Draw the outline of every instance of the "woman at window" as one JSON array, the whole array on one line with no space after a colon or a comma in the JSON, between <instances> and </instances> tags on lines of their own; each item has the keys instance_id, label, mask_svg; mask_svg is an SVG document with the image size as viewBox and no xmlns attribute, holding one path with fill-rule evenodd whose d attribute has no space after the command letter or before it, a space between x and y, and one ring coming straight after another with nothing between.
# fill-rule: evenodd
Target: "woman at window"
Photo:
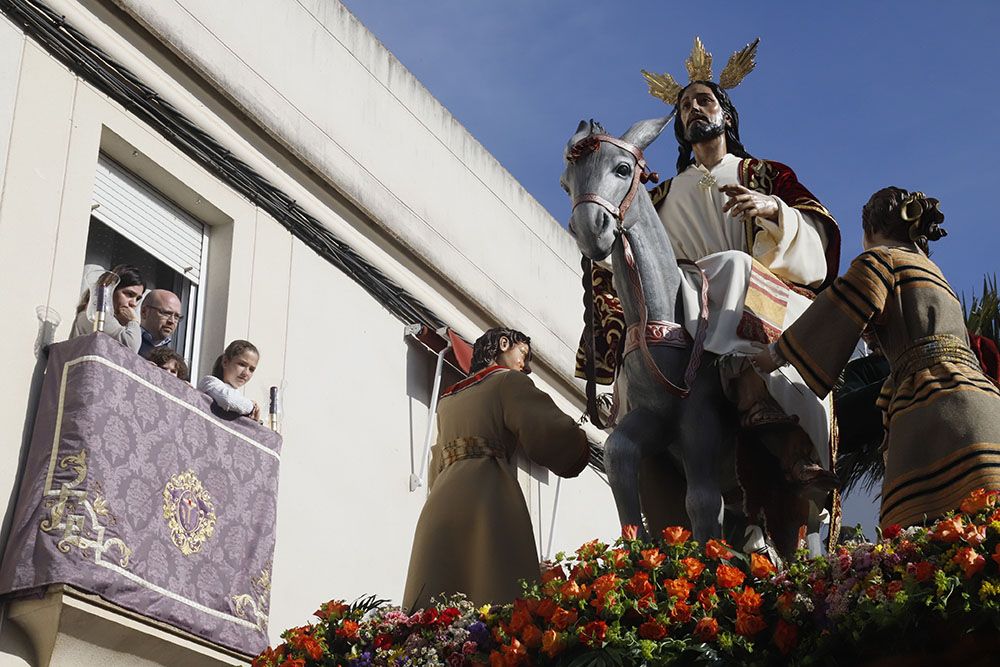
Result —
<instances>
[{"instance_id":1,"label":"woman at window","mask_svg":"<svg viewBox=\"0 0 1000 667\"><path fill-rule=\"evenodd\" d=\"M105 320L103 332L138 354L142 340L139 315L136 309L145 291L145 282L139 270L132 265L118 265L109 272L103 273L94 286L100 286L117 277L118 282L113 292L111 305L114 317ZM96 298L87 290L77 308L77 315L72 328L70 338L87 335L93 332L93 325L87 313L90 298Z\"/></svg>"},{"instance_id":2,"label":"woman at window","mask_svg":"<svg viewBox=\"0 0 1000 667\"><path fill-rule=\"evenodd\" d=\"M257 402L245 397L239 390L252 378L259 361L259 352L253 344L245 340L233 340L214 364L212 374L204 377L198 383L198 389L210 396L221 409L250 417L256 421L260 421L260 408Z\"/></svg>"}]
</instances>

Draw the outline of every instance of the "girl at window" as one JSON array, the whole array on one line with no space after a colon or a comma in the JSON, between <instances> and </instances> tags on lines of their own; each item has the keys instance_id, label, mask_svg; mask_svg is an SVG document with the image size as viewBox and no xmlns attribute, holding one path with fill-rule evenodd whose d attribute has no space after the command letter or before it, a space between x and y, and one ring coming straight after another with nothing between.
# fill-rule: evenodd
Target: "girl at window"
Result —
<instances>
[{"instance_id":1,"label":"girl at window","mask_svg":"<svg viewBox=\"0 0 1000 667\"><path fill-rule=\"evenodd\" d=\"M103 332L138 354L142 339L138 313L136 309L145 291L145 282L140 272L136 267L122 264L115 267L109 272L103 273L95 285L104 284L106 280L117 277L119 281L113 292L112 301L113 317L106 320ZM88 289L77 307L77 315L72 328L70 338L87 335L93 332L93 325L87 315L87 307L92 296Z\"/></svg>"},{"instance_id":2,"label":"girl at window","mask_svg":"<svg viewBox=\"0 0 1000 667\"><path fill-rule=\"evenodd\" d=\"M257 402L243 396L239 391L253 376L259 361L259 352L253 344L245 340L234 340L226 348L223 354L218 357L213 367L212 374L202 378L197 385L198 389L207 394L223 410L248 416L256 421L260 421L260 407Z\"/></svg>"}]
</instances>

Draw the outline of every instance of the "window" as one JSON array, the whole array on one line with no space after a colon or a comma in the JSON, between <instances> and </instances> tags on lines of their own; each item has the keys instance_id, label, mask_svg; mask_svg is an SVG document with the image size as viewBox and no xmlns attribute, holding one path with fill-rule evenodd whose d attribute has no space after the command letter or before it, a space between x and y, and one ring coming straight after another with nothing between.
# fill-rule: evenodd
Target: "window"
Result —
<instances>
[{"instance_id":1,"label":"window","mask_svg":"<svg viewBox=\"0 0 1000 667\"><path fill-rule=\"evenodd\" d=\"M99 157L85 261L84 282L97 271L125 263L134 265L140 269L150 288L166 289L177 294L181 301L184 318L174 335L174 346L189 362L192 368L197 368L197 341L200 335L203 292L200 288L205 266L208 243L206 226L175 205L150 185L103 154Z\"/></svg>"}]
</instances>

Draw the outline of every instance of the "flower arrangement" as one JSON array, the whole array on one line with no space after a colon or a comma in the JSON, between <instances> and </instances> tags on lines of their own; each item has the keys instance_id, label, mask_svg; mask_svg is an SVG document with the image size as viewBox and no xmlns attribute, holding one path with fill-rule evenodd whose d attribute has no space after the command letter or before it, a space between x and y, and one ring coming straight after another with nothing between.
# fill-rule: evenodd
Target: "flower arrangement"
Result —
<instances>
[{"instance_id":1,"label":"flower arrangement","mask_svg":"<svg viewBox=\"0 0 1000 667\"><path fill-rule=\"evenodd\" d=\"M798 557L780 571L764 554L740 554L718 539L699 545L685 528L669 527L649 543L637 539L635 527L626 527L616 543L588 542L571 554L558 554L537 582L525 583L522 597L511 605L477 608L461 597L438 601L430 608L409 614L372 597L350 606L340 601L327 602L316 613L319 622L284 632L284 643L257 656L253 667L380 666L425 665L515 667L526 665L684 665L856 664L901 650L938 651L938 664L951 664L942 650L1000 651L1000 491L977 490L963 501L960 509L927 527L889 527L876 543L848 543L821 558Z\"/></svg>"}]
</instances>

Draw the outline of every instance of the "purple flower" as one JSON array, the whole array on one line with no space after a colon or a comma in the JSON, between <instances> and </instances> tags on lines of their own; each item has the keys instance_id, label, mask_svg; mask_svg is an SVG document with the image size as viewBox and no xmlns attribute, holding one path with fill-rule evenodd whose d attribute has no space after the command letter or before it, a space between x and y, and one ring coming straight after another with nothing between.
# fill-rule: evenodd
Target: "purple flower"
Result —
<instances>
[{"instance_id":1,"label":"purple flower","mask_svg":"<svg viewBox=\"0 0 1000 667\"><path fill-rule=\"evenodd\" d=\"M348 662L353 667L371 667L372 661L372 654L368 651L364 651L359 658L353 659Z\"/></svg>"},{"instance_id":2,"label":"purple flower","mask_svg":"<svg viewBox=\"0 0 1000 667\"><path fill-rule=\"evenodd\" d=\"M479 645L481 650L485 650L490 640L490 635L489 631L484 623L478 620L469 627L469 639Z\"/></svg>"}]
</instances>

